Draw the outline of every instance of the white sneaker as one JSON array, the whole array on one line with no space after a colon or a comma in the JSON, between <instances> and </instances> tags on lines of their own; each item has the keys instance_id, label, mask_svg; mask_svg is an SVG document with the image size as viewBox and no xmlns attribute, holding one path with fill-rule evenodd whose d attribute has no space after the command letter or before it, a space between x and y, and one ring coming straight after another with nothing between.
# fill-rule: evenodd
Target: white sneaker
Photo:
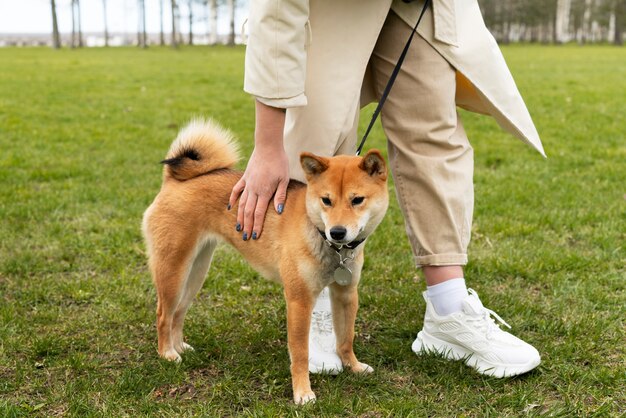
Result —
<instances>
[{"instance_id":1,"label":"white sneaker","mask_svg":"<svg viewBox=\"0 0 626 418\"><path fill-rule=\"evenodd\" d=\"M342 361L336 353L336 337L333 330L332 315L331 311L313 311L309 336L309 372L315 374L325 373L335 375L343 370Z\"/></svg>"},{"instance_id":2,"label":"white sneaker","mask_svg":"<svg viewBox=\"0 0 626 418\"><path fill-rule=\"evenodd\" d=\"M494 312L484 307L475 291L468 288L469 295L464 299L462 311L439 317L424 291L424 297L427 303L423 329L418 333L417 338L412 345L412 350L418 354L426 352L436 352L449 359L456 360L463 359L467 365L474 368L480 373L496 377L506 377L526 373L540 364L540 355L534 347L509 333L500 329L491 316L509 328L508 324Z\"/></svg>"}]
</instances>

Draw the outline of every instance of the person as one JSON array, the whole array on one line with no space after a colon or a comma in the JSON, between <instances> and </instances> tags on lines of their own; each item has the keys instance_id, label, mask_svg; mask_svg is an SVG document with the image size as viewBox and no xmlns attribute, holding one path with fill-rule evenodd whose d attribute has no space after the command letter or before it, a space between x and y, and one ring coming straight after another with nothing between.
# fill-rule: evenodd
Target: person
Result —
<instances>
[{"instance_id":1,"label":"person","mask_svg":"<svg viewBox=\"0 0 626 418\"><path fill-rule=\"evenodd\" d=\"M545 154L534 125L496 43L485 26L476 0L433 0L427 10L382 112L382 125L388 140L388 156L417 269L421 267L427 286L424 325L411 347L418 354L436 350L451 359L463 359L480 373L500 377L525 373L540 364L540 355L534 347L500 328L493 318L505 324L496 313L484 307L475 291L466 289L463 271L470 237L473 206L473 152L457 112L457 106L493 116L501 127ZM239 201L236 226L244 240L261 238L264 217L270 203L278 213L283 212L289 178L304 179L297 157L303 150L326 156L355 153L359 108L380 97L424 2L341 0L253 0L250 7L245 68L244 90L255 97L255 146L244 174L231 193L230 206ZM341 362L336 354L328 292L324 290L317 301L311 321L309 370L314 373L342 371Z\"/></svg>"}]
</instances>

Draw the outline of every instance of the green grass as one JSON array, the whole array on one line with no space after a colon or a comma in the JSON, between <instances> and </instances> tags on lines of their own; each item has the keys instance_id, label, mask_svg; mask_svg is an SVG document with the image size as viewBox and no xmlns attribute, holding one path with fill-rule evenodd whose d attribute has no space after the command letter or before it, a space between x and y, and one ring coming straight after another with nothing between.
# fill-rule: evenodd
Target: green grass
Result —
<instances>
[{"instance_id":1,"label":"green grass","mask_svg":"<svg viewBox=\"0 0 626 418\"><path fill-rule=\"evenodd\" d=\"M189 313L186 337L196 349L180 366L159 360L156 351L155 294L147 268L139 227L142 214L160 188L162 159L178 128L195 115L210 115L235 132L249 156L253 132L253 102L242 90L243 49L201 48L174 50L95 49L54 51L43 49L0 49L0 416L57 415L120 416L285 416L504 416L508 415L615 416L626 414L625 290L626 268L626 116L626 48L509 46L503 50L541 134L549 159L545 160L527 146L502 132L491 118L464 113L465 126L476 150L476 208L467 278L486 304L514 326L513 332L535 345L544 357L541 367L525 376L504 380L482 377L457 362L448 362L434 356L416 357L409 347L422 322L424 304L420 294L425 285L414 267L399 208L394 200L384 223L368 244L357 324L356 354L377 370L372 376L312 376L319 401L302 409L292 405L286 340L285 307L280 287L260 278L231 249L221 247L204 288ZM378 126L367 147L384 148L384 136Z\"/></svg>"}]
</instances>

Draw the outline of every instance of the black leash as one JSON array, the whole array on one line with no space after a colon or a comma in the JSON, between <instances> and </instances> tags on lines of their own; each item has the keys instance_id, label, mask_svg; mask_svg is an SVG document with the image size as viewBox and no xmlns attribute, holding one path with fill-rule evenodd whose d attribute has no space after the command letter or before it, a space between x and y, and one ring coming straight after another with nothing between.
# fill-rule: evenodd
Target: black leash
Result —
<instances>
[{"instance_id":1,"label":"black leash","mask_svg":"<svg viewBox=\"0 0 626 418\"><path fill-rule=\"evenodd\" d=\"M429 0L425 0L425 2L418 19L410 35L394 69L387 84L375 110L372 116L372 118L366 131L357 149L356 153L357 157L361 152L365 142L377 118L380 113L385 102L398 75L411 43L418 26L429 4Z\"/></svg>"}]
</instances>

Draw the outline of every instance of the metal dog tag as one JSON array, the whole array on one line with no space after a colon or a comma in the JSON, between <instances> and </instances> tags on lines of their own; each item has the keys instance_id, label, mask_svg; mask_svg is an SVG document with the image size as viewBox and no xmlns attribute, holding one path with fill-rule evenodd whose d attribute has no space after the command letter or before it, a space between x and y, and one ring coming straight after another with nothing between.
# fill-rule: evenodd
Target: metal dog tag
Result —
<instances>
[{"instance_id":1,"label":"metal dog tag","mask_svg":"<svg viewBox=\"0 0 626 418\"><path fill-rule=\"evenodd\" d=\"M336 282L340 285L345 286L351 283L352 279L352 272L349 268L342 264L334 270L334 278Z\"/></svg>"}]
</instances>

